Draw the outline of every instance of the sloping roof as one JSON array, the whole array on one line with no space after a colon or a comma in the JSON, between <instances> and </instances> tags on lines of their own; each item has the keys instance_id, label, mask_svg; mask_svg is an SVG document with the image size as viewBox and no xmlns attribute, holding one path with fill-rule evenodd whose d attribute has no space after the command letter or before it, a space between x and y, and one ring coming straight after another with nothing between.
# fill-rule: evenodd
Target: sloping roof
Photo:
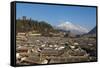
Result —
<instances>
[{"instance_id":1,"label":"sloping roof","mask_svg":"<svg viewBox=\"0 0 100 68\"><path fill-rule=\"evenodd\" d=\"M27 52L28 50L28 48L26 47L19 47L21 48L16 48L16 51L19 52Z\"/></svg>"},{"instance_id":2,"label":"sloping roof","mask_svg":"<svg viewBox=\"0 0 100 68\"><path fill-rule=\"evenodd\" d=\"M23 61L28 63L31 64L40 64L40 57L36 56L32 56L28 57Z\"/></svg>"},{"instance_id":3,"label":"sloping roof","mask_svg":"<svg viewBox=\"0 0 100 68\"><path fill-rule=\"evenodd\" d=\"M59 50L49 49L43 49L41 52L42 55L46 55L51 56L52 55L56 56L62 54L63 52L63 50Z\"/></svg>"}]
</instances>

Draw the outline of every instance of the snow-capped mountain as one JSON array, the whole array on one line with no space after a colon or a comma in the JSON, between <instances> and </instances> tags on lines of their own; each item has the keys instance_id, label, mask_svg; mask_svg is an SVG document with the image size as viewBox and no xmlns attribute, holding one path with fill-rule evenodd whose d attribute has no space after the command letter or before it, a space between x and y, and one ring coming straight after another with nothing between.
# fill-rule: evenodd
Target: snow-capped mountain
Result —
<instances>
[{"instance_id":1,"label":"snow-capped mountain","mask_svg":"<svg viewBox=\"0 0 100 68\"><path fill-rule=\"evenodd\" d=\"M72 24L71 22L66 22L64 23L63 23L59 25L58 25L56 29L67 31L69 31L74 34L82 34L90 32L85 28L81 26L76 24Z\"/></svg>"}]
</instances>

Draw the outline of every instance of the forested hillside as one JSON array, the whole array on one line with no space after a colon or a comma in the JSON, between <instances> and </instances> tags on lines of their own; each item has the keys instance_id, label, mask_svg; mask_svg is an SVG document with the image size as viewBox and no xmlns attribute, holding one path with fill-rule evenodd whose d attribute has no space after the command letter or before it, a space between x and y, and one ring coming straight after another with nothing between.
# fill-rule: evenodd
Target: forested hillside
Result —
<instances>
[{"instance_id":1,"label":"forested hillside","mask_svg":"<svg viewBox=\"0 0 100 68\"><path fill-rule=\"evenodd\" d=\"M17 19L16 22L17 20L16 27L16 31L19 32L25 32L34 30L40 32L49 32L52 31L50 32L54 31L53 27L51 25L44 21L40 21L28 19Z\"/></svg>"}]
</instances>

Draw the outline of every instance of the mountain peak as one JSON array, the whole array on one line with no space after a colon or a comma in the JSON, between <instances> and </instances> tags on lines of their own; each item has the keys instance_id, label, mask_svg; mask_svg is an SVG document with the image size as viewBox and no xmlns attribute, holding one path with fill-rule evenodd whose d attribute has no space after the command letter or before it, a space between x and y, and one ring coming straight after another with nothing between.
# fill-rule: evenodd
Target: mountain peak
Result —
<instances>
[{"instance_id":1,"label":"mountain peak","mask_svg":"<svg viewBox=\"0 0 100 68\"><path fill-rule=\"evenodd\" d=\"M71 31L71 33L77 34L81 34L88 33L88 30L85 28L79 25L71 23L72 22L67 21L64 23L62 23L56 27L58 27L58 29L69 31Z\"/></svg>"},{"instance_id":2,"label":"mountain peak","mask_svg":"<svg viewBox=\"0 0 100 68\"><path fill-rule=\"evenodd\" d=\"M69 24L73 24L71 22L67 21L64 23Z\"/></svg>"}]
</instances>

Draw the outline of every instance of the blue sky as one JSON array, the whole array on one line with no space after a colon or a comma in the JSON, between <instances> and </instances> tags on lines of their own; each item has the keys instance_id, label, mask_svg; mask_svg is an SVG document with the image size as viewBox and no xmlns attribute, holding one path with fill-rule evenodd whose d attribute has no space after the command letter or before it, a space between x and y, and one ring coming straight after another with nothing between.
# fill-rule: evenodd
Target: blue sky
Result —
<instances>
[{"instance_id":1,"label":"blue sky","mask_svg":"<svg viewBox=\"0 0 100 68\"><path fill-rule=\"evenodd\" d=\"M45 21L49 23L54 26L58 25L67 21L73 23L73 24L77 24L86 28L89 30L90 30L94 27L96 26L96 8L94 7L87 7L71 6L67 6L51 5L35 4L21 3L17 3L16 6L16 18L19 19L17 18L22 18L22 16L27 16L27 18L31 18L35 20L41 21Z\"/></svg>"}]
</instances>

